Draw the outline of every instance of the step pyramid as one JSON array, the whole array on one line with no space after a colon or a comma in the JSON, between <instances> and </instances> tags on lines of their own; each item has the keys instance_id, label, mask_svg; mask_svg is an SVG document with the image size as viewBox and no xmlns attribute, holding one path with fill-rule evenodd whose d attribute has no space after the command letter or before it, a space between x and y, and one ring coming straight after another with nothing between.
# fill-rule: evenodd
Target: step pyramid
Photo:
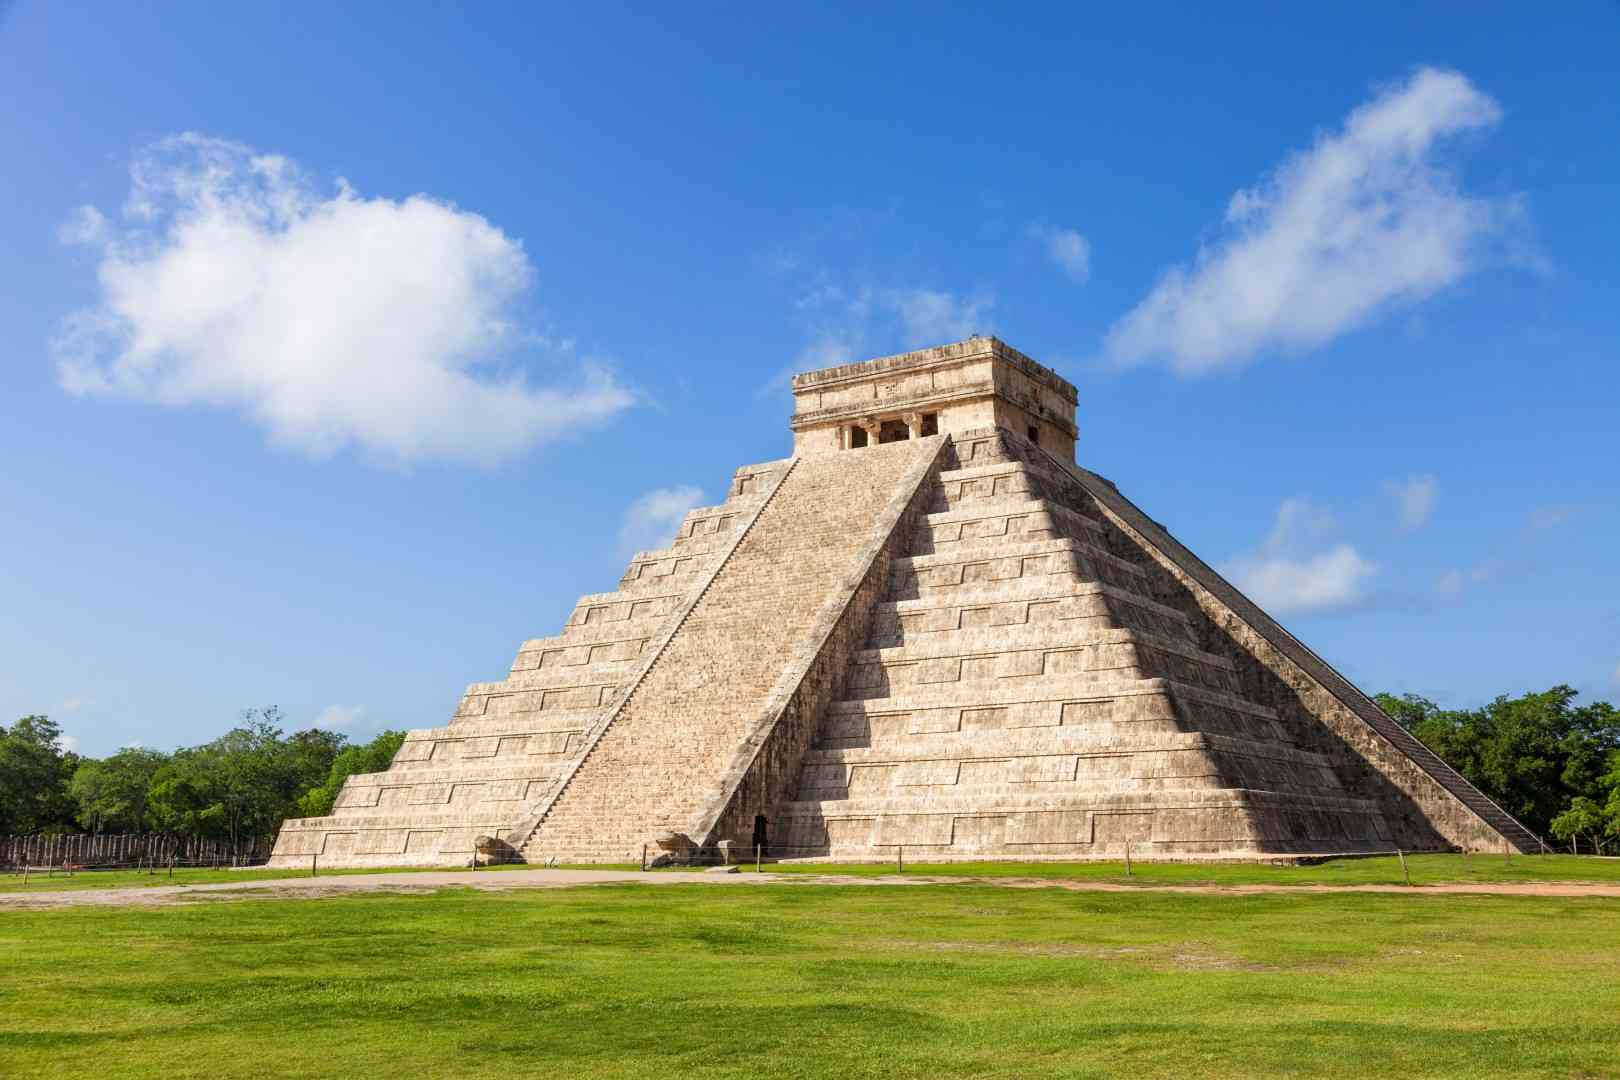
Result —
<instances>
[{"instance_id":1,"label":"step pyramid","mask_svg":"<svg viewBox=\"0 0 1620 1080\"><path fill-rule=\"evenodd\" d=\"M669 548L636 554L615 592L583 596L560 635L524 642L505 681L471 685L448 726L410 732L388 771L349 778L330 816L285 822L272 865L437 865L470 861L479 836L507 858L575 862L704 859L763 840L772 858L913 859L1284 856L1391 850L1540 850L1542 844L1103 479L1074 464L1076 392L1069 383L995 338L976 339L796 376L793 456L739 469L723 504L690 512Z\"/></svg>"}]
</instances>

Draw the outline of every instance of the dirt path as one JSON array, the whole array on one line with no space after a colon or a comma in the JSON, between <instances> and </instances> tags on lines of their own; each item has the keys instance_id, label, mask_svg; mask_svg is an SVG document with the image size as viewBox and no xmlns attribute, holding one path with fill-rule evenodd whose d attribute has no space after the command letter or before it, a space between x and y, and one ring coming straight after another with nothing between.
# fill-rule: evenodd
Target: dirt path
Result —
<instances>
[{"instance_id":1,"label":"dirt path","mask_svg":"<svg viewBox=\"0 0 1620 1080\"><path fill-rule=\"evenodd\" d=\"M438 871L259 880L188 885L0 893L0 908L31 909L102 905L160 905L197 902L208 899L319 898L366 892L421 892L455 885L489 891L629 883L654 886L693 884L769 886L802 884L881 885L969 884L1014 888L1054 888L1075 891L1207 893L1238 895L1269 893L1394 893L1408 895L1480 895L1620 898L1620 884L1540 883L1461 883L1423 886L1369 885L1126 885L1112 882L1019 878L980 878L917 874L872 876L789 874L735 874L665 871L655 872L534 869L496 872Z\"/></svg>"}]
</instances>

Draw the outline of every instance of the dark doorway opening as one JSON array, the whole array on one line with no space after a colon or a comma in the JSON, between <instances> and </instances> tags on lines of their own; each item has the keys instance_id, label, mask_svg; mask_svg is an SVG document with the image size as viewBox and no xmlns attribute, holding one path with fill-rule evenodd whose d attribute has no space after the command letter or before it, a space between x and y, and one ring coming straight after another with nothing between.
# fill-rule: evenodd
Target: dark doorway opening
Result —
<instances>
[{"instance_id":1,"label":"dark doorway opening","mask_svg":"<svg viewBox=\"0 0 1620 1080\"><path fill-rule=\"evenodd\" d=\"M851 426L849 429L849 444L850 448L865 448L868 444L868 438L867 431L863 428L859 426Z\"/></svg>"},{"instance_id":2,"label":"dark doorway opening","mask_svg":"<svg viewBox=\"0 0 1620 1080\"><path fill-rule=\"evenodd\" d=\"M883 420L880 425L878 442L883 444L907 440L911 437L908 426L901 420Z\"/></svg>"},{"instance_id":3,"label":"dark doorway opening","mask_svg":"<svg viewBox=\"0 0 1620 1080\"><path fill-rule=\"evenodd\" d=\"M937 413L924 413L921 418L921 426L920 435L924 437L938 435L938 417Z\"/></svg>"},{"instance_id":4,"label":"dark doorway opening","mask_svg":"<svg viewBox=\"0 0 1620 1080\"><path fill-rule=\"evenodd\" d=\"M1029 440L1034 443L1039 444L1039 435L1037 425L1029 425L1027 429L1027 435Z\"/></svg>"}]
</instances>

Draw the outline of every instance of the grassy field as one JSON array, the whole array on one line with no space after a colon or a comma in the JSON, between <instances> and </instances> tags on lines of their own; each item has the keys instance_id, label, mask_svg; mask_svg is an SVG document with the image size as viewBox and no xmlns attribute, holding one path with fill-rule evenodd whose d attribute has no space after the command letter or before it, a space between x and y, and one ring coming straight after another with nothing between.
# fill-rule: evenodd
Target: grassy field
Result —
<instances>
[{"instance_id":1,"label":"grassy field","mask_svg":"<svg viewBox=\"0 0 1620 1080\"><path fill-rule=\"evenodd\" d=\"M1281 866L1247 863L1134 863L1129 876L1122 862L1057 863L906 863L907 874L1001 878L1012 877L1105 882L1141 885L1168 884L1234 885L1403 884L1402 866L1396 857L1338 859L1312 866ZM1414 885L1478 882L1620 882L1620 858L1559 855L1505 858L1498 855L1407 855L1407 870ZM159 886L307 877L308 870L251 870L177 869L171 879L167 871L99 871L49 875L32 873L25 884L21 875L0 875L0 893ZM879 876L895 872L895 864L766 863L763 870L773 873ZM320 870L321 876L394 872L390 870ZM520 866L487 867L479 873L528 868ZM634 864L596 869L637 869ZM751 862L742 869L753 872Z\"/></svg>"},{"instance_id":2,"label":"grassy field","mask_svg":"<svg viewBox=\"0 0 1620 1080\"><path fill-rule=\"evenodd\" d=\"M1379 894L1218 895L1010 890L987 885L719 887L602 886L544 891L371 894L319 900L217 900L172 907L0 912L0 1076L621 1076L780 1077L1405 1075L1410 1076L1620 1076L1620 900Z\"/></svg>"},{"instance_id":3,"label":"grassy field","mask_svg":"<svg viewBox=\"0 0 1620 1080\"><path fill-rule=\"evenodd\" d=\"M997 878L1015 877L1144 885L1188 884L1229 885L1251 884L1308 885L1404 884L1403 871L1399 857L1339 858L1315 865L1293 866L1247 863L1134 863L1128 876L1123 862L1025 863L990 862L935 864L906 862L906 874ZM1461 883L1540 882L1620 883L1620 858L1556 855L1525 857L1444 855L1406 855L1406 871L1413 885ZM895 864L832 864L796 863L762 867L767 872L877 876L896 872ZM742 868L753 873L753 863Z\"/></svg>"}]
</instances>

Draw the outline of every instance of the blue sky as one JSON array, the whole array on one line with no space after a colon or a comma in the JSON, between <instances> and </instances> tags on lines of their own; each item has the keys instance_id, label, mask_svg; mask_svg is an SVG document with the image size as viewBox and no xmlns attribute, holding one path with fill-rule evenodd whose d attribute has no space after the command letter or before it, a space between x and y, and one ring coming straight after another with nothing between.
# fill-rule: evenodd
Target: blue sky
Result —
<instances>
[{"instance_id":1,"label":"blue sky","mask_svg":"<svg viewBox=\"0 0 1620 1080\"><path fill-rule=\"evenodd\" d=\"M720 500L733 468L788 452L786 372L991 332L1056 368L1080 387L1080 454L1365 688L1415 691L1456 706L1565 681L1594 696L1620 695L1620 513L1616 509L1620 214L1620 14L1614 6L1368 8L1351 19L1287 7L947 12L931 7L557 9L161 6L0 3L0 519L0 718L49 711L87 753L211 738L245 706L280 703L293 726L320 721L354 733L444 723L466 683L501 677L523 638L555 633L580 593L610 589L634 547L654 544L689 504Z\"/></svg>"}]
</instances>

